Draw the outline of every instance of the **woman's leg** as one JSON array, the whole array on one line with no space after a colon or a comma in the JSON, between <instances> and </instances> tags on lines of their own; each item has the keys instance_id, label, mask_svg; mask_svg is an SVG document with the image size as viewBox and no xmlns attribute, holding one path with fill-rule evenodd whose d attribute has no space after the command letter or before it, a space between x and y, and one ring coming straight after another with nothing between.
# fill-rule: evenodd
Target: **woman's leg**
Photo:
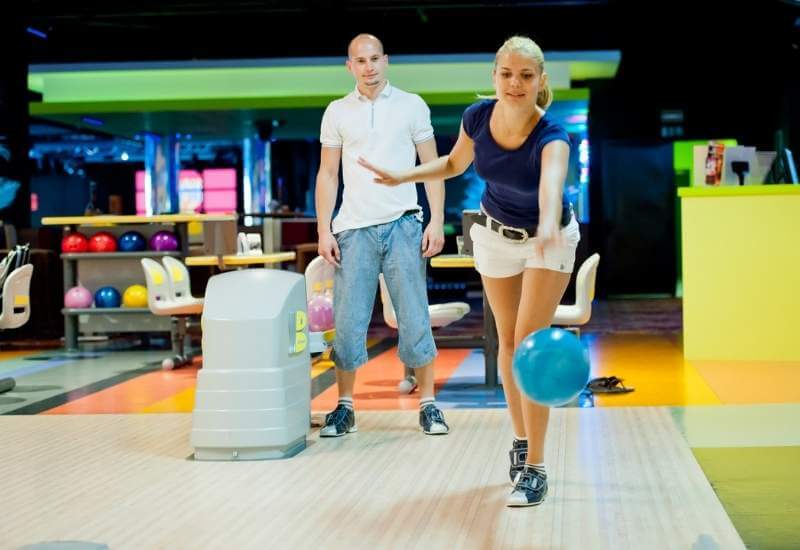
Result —
<instances>
[{"instance_id":1,"label":"woman's leg","mask_svg":"<svg viewBox=\"0 0 800 550\"><path fill-rule=\"evenodd\" d=\"M520 394L514 382L511 370L511 362L515 348L515 328L523 280L523 275L519 274L511 277L498 278L482 276L483 288L495 318L498 336L498 353L497 362L502 378L503 387L516 438L526 438Z\"/></svg>"},{"instance_id":2,"label":"woman's leg","mask_svg":"<svg viewBox=\"0 0 800 550\"><path fill-rule=\"evenodd\" d=\"M556 309L561 300L570 280L570 274L551 270L534 268L525 270L522 276L521 292L515 323L514 350L529 333L550 326ZM549 408L537 404L521 395L515 386L521 406L524 428L528 438L528 447L527 464L541 464L544 460L544 444L549 416ZM504 371L504 387L506 382Z\"/></svg>"}]
</instances>

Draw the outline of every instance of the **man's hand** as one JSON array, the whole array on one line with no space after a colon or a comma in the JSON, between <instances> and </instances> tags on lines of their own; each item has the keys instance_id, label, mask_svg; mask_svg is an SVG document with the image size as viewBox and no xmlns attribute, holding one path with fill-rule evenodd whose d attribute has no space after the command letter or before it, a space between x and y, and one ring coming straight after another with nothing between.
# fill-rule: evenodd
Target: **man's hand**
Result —
<instances>
[{"instance_id":1,"label":"man's hand","mask_svg":"<svg viewBox=\"0 0 800 550\"><path fill-rule=\"evenodd\" d=\"M340 260L341 260L339 247L335 237L332 233L327 232L319 235L318 254L324 258L328 263L337 267L340 267Z\"/></svg>"},{"instance_id":2,"label":"man's hand","mask_svg":"<svg viewBox=\"0 0 800 550\"><path fill-rule=\"evenodd\" d=\"M444 244L443 224L440 222L431 221L426 228L423 234L422 241L422 247L423 257L428 258L432 257L441 252Z\"/></svg>"}]
</instances>

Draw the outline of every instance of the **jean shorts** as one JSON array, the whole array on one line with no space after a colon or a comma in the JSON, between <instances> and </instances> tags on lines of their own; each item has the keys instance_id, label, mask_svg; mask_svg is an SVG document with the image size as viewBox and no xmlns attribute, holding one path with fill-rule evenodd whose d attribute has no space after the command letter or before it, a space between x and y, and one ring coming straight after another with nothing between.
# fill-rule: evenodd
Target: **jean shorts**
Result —
<instances>
[{"instance_id":1,"label":"jean shorts","mask_svg":"<svg viewBox=\"0 0 800 550\"><path fill-rule=\"evenodd\" d=\"M407 214L391 222L343 231L335 235L341 254L340 268L335 269L334 284L334 310L336 333L334 344L336 366L344 370L353 371L368 361L366 338L373 311L380 273L382 272L396 312L399 333L398 356L408 368L424 367L431 363L437 354L430 323L425 272L426 261L422 254L422 224L417 215Z\"/></svg>"}]
</instances>

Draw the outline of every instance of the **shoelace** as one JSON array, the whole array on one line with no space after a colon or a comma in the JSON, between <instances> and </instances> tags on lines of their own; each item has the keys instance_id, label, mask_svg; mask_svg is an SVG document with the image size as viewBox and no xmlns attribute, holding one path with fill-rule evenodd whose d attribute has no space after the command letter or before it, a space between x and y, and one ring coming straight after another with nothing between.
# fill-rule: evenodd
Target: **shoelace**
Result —
<instances>
[{"instance_id":1,"label":"shoelace","mask_svg":"<svg viewBox=\"0 0 800 550\"><path fill-rule=\"evenodd\" d=\"M326 424L332 423L338 425L346 422L346 418L349 411L345 406L340 406L326 416Z\"/></svg>"},{"instance_id":2,"label":"shoelace","mask_svg":"<svg viewBox=\"0 0 800 550\"><path fill-rule=\"evenodd\" d=\"M445 424L444 418L440 410L433 406L429 406L422 409L428 418L432 423L436 423Z\"/></svg>"}]
</instances>

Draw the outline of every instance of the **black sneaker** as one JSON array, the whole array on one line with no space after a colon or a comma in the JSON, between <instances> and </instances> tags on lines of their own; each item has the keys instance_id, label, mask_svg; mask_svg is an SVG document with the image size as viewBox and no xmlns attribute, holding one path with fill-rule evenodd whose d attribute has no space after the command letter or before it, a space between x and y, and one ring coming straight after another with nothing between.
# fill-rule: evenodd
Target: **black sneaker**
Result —
<instances>
[{"instance_id":1,"label":"black sneaker","mask_svg":"<svg viewBox=\"0 0 800 550\"><path fill-rule=\"evenodd\" d=\"M419 415L419 422L421 427L425 434L434 435L443 435L449 433L449 427L445 421L444 417L441 410L437 408L435 404L428 404L421 409Z\"/></svg>"},{"instance_id":2,"label":"black sneaker","mask_svg":"<svg viewBox=\"0 0 800 550\"><path fill-rule=\"evenodd\" d=\"M510 462L509 475L512 486L516 483L518 474L522 471L527 458L528 448L528 441L514 439L511 450L509 452Z\"/></svg>"},{"instance_id":3,"label":"black sneaker","mask_svg":"<svg viewBox=\"0 0 800 550\"><path fill-rule=\"evenodd\" d=\"M544 500L548 489L546 474L538 472L532 466L525 466L519 474L513 490L507 499L507 505L511 507L516 507L533 506L541 504Z\"/></svg>"},{"instance_id":4,"label":"black sneaker","mask_svg":"<svg viewBox=\"0 0 800 550\"><path fill-rule=\"evenodd\" d=\"M353 410L341 404L339 404L332 412L327 414L325 418L325 424L320 430L320 437L338 437L350 433L356 432L357 428L355 424L355 418Z\"/></svg>"}]
</instances>

